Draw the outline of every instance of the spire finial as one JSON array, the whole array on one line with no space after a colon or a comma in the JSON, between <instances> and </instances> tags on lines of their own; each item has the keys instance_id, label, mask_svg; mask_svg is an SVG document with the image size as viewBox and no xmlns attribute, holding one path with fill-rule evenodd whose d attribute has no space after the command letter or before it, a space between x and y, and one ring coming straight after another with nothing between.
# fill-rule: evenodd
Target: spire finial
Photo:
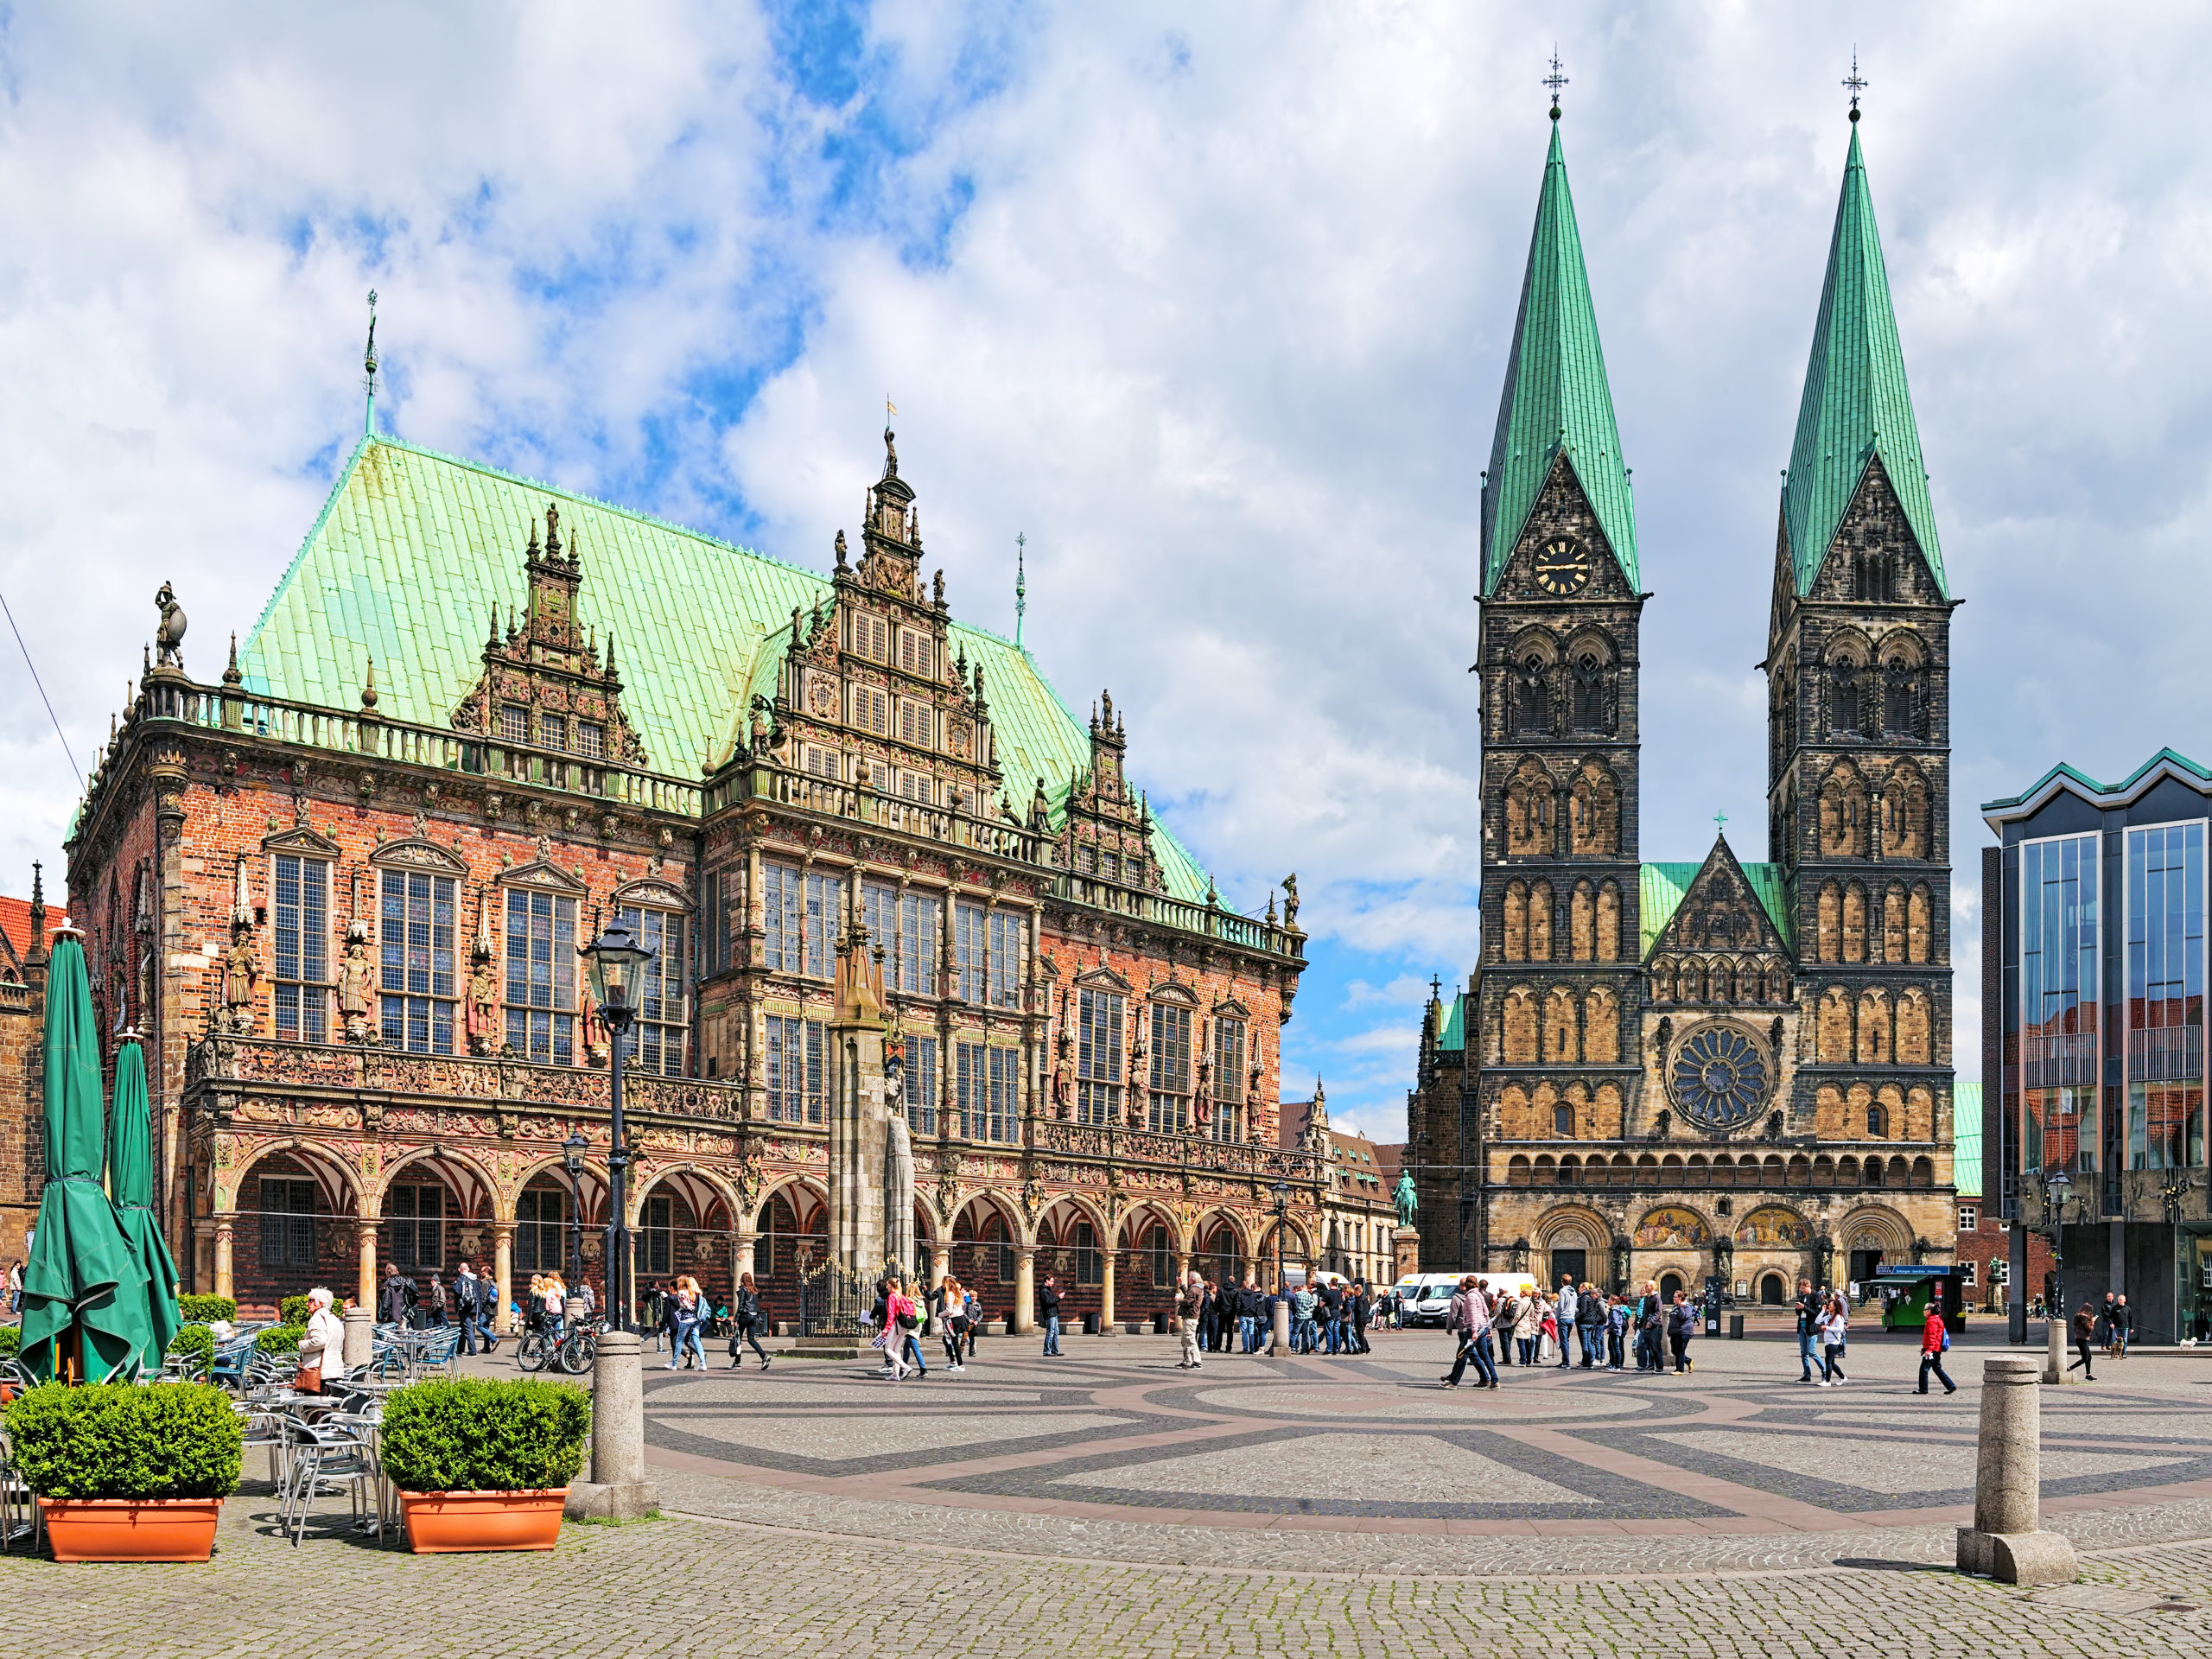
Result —
<instances>
[{"instance_id":1,"label":"spire finial","mask_svg":"<svg viewBox=\"0 0 2212 1659\"><path fill-rule=\"evenodd\" d=\"M1726 821L1726 816L1724 810L1717 810L1713 816L1716 825L1719 827L1719 833L1725 836L1725 824Z\"/></svg>"},{"instance_id":2,"label":"spire finial","mask_svg":"<svg viewBox=\"0 0 2212 1659\"><path fill-rule=\"evenodd\" d=\"M1870 84L1859 75L1854 45L1850 74L1841 84L1850 93L1849 120L1855 124L1860 119L1859 99L1861 92Z\"/></svg>"},{"instance_id":3,"label":"spire finial","mask_svg":"<svg viewBox=\"0 0 2212 1659\"><path fill-rule=\"evenodd\" d=\"M365 435L373 432L373 407L378 365L375 345L376 308L379 297L373 288L367 294L369 321L364 361L366 397L364 432Z\"/></svg>"},{"instance_id":4,"label":"spire finial","mask_svg":"<svg viewBox=\"0 0 2212 1659\"><path fill-rule=\"evenodd\" d=\"M1549 74L1541 82L1551 91L1550 118L1556 123L1560 118L1559 95L1560 89L1570 82L1563 73L1561 61L1555 46L1549 60Z\"/></svg>"},{"instance_id":5,"label":"spire finial","mask_svg":"<svg viewBox=\"0 0 2212 1659\"><path fill-rule=\"evenodd\" d=\"M233 631L230 637L228 664L222 676L222 682L226 686L236 687L242 683L242 675L238 661L236 635Z\"/></svg>"},{"instance_id":6,"label":"spire finial","mask_svg":"<svg viewBox=\"0 0 2212 1659\"><path fill-rule=\"evenodd\" d=\"M1026 532L1017 532L1017 574L1016 594L1017 626L1014 643L1019 652L1022 647L1023 621L1026 613Z\"/></svg>"}]
</instances>

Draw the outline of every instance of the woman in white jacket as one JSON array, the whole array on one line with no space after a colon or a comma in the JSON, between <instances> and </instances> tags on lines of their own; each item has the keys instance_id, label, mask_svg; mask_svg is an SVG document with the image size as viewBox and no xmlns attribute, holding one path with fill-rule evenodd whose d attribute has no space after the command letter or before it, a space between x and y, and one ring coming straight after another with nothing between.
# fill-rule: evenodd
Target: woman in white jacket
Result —
<instances>
[{"instance_id":1,"label":"woman in white jacket","mask_svg":"<svg viewBox=\"0 0 2212 1659\"><path fill-rule=\"evenodd\" d=\"M296 1392L315 1394L325 1391L326 1380L343 1372L343 1325L333 1310L334 1294L328 1288L317 1287L308 1293L309 1314L298 1346L298 1371L294 1385Z\"/></svg>"}]
</instances>

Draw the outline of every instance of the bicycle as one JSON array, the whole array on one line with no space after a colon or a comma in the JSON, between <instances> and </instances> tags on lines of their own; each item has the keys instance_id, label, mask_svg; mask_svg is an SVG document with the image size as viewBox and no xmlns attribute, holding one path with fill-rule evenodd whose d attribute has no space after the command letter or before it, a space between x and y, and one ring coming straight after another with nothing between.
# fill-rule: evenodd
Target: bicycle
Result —
<instances>
[{"instance_id":1,"label":"bicycle","mask_svg":"<svg viewBox=\"0 0 2212 1659\"><path fill-rule=\"evenodd\" d=\"M593 1370L596 1356L596 1334L582 1324L566 1332L538 1327L524 1332L517 1349L517 1363L523 1371L535 1373L550 1365L569 1375L582 1375Z\"/></svg>"}]
</instances>

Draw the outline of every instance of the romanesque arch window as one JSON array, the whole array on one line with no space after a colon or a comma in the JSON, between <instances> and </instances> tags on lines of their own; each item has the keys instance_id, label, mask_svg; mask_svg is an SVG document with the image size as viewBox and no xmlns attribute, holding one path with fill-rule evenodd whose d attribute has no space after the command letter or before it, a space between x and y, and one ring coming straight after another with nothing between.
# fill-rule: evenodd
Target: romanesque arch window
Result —
<instances>
[{"instance_id":1,"label":"romanesque arch window","mask_svg":"<svg viewBox=\"0 0 2212 1659\"><path fill-rule=\"evenodd\" d=\"M1854 564L1854 598L1862 602L1887 603L1895 598L1896 555L1889 549L1878 543L1860 550Z\"/></svg>"},{"instance_id":2,"label":"romanesque arch window","mask_svg":"<svg viewBox=\"0 0 2212 1659\"><path fill-rule=\"evenodd\" d=\"M1867 855L1869 845L1869 793L1865 781L1856 767L1848 760L1838 763L1824 781L1820 796L1821 853L1823 857L1863 858Z\"/></svg>"},{"instance_id":3,"label":"romanesque arch window","mask_svg":"<svg viewBox=\"0 0 2212 1659\"><path fill-rule=\"evenodd\" d=\"M1600 887L1598 897L1597 920L1597 959L1603 963L1620 960L1620 891L1617 882L1608 880Z\"/></svg>"},{"instance_id":4,"label":"romanesque arch window","mask_svg":"<svg viewBox=\"0 0 2212 1659\"><path fill-rule=\"evenodd\" d=\"M1524 986L1510 988L1503 1000L1501 1025L1502 1054L1504 1065L1524 1065L1536 1063L1539 1052L1539 1031L1535 991Z\"/></svg>"},{"instance_id":5,"label":"romanesque arch window","mask_svg":"<svg viewBox=\"0 0 2212 1659\"><path fill-rule=\"evenodd\" d=\"M1503 960L1510 962L1529 961L1529 893L1525 883L1516 880L1507 885L1503 904L1503 934L1501 953Z\"/></svg>"},{"instance_id":6,"label":"romanesque arch window","mask_svg":"<svg viewBox=\"0 0 2212 1659\"><path fill-rule=\"evenodd\" d=\"M1906 892L1902 883L1891 883L1885 891L1883 901L1883 961L1889 963L1902 963L1907 959L1907 906Z\"/></svg>"},{"instance_id":7,"label":"romanesque arch window","mask_svg":"<svg viewBox=\"0 0 2212 1659\"><path fill-rule=\"evenodd\" d=\"M1898 640L1885 651L1882 671L1882 725L1885 734L1893 737L1915 738L1922 735L1923 671L1916 646L1908 639Z\"/></svg>"},{"instance_id":8,"label":"romanesque arch window","mask_svg":"<svg viewBox=\"0 0 2212 1659\"><path fill-rule=\"evenodd\" d=\"M1620 1059L1618 1002L1612 989L1600 986L1588 992L1585 1000L1584 1042L1586 1060L1593 1065L1615 1064Z\"/></svg>"},{"instance_id":9,"label":"romanesque arch window","mask_svg":"<svg viewBox=\"0 0 2212 1659\"><path fill-rule=\"evenodd\" d=\"M1864 658L1847 647L1831 658L1829 664L1829 729L1832 735L1854 737L1862 735L1866 726L1869 692L1877 683L1868 674Z\"/></svg>"},{"instance_id":10,"label":"romanesque arch window","mask_svg":"<svg viewBox=\"0 0 2212 1659\"><path fill-rule=\"evenodd\" d=\"M1778 964L1770 966L1765 974L1765 999L1770 1004L1786 1005L1790 999L1789 972L1786 968Z\"/></svg>"},{"instance_id":11,"label":"romanesque arch window","mask_svg":"<svg viewBox=\"0 0 2212 1659\"><path fill-rule=\"evenodd\" d=\"M1908 762L1899 765L1891 772L1884 792L1882 811L1883 849L1885 858L1923 859L1929 856L1929 787L1917 767Z\"/></svg>"},{"instance_id":12,"label":"romanesque arch window","mask_svg":"<svg viewBox=\"0 0 2212 1659\"><path fill-rule=\"evenodd\" d=\"M1907 945L1908 961L1916 963L1923 963L1930 961L1930 899L1929 887L1923 883L1913 887L1908 899Z\"/></svg>"},{"instance_id":13,"label":"romanesque arch window","mask_svg":"<svg viewBox=\"0 0 2212 1659\"><path fill-rule=\"evenodd\" d=\"M1578 733L1606 733L1612 729L1610 689L1611 675L1609 666L1594 645L1582 644L1577 646L1569 664L1570 690L1570 728Z\"/></svg>"},{"instance_id":14,"label":"romanesque arch window","mask_svg":"<svg viewBox=\"0 0 2212 1659\"><path fill-rule=\"evenodd\" d=\"M1841 890L1839 883L1831 880L1822 884L1818 895L1816 907L1816 940L1817 959L1824 963L1834 963L1841 960Z\"/></svg>"},{"instance_id":15,"label":"romanesque arch window","mask_svg":"<svg viewBox=\"0 0 2212 1659\"><path fill-rule=\"evenodd\" d=\"M1853 1038L1852 1003L1848 991L1840 987L1830 987L1821 994L1816 1018L1816 1044L1818 1061L1824 1065L1848 1064L1852 1055Z\"/></svg>"},{"instance_id":16,"label":"romanesque arch window","mask_svg":"<svg viewBox=\"0 0 2212 1659\"><path fill-rule=\"evenodd\" d=\"M1510 670L1510 730L1512 736L1548 736L1552 729L1549 654L1533 644L1523 648Z\"/></svg>"},{"instance_id":17,"label":"romanesque arch window","mask_svg":"<svg viewBox=\"0 0 2212 1659\"><path fill-rule=\"evenodd\" d=\"M1560 986L1551 992L1546 1001L1543 1036L1543 1059L1549 1064L1575 1064L1579 1058L1579 1036L1576 1002L1573 990Z\"/></svg>"},{"instance_id":18,"label":"romanesque arch window","mask_svg":"<svg viewBox=\"0 0 2212 1659\"><path fill-rule=\"evenodd\" d=\"M1570 899L1570 942L1572 960L1588 963L1595 958L1595 893L1591 883L1586 880L1576 884Z\"/></svg>"},{"instance_id":19,"label":"romanesque arch window","mask_svg":"<svg viewBox=\"0 0 2212 1659\"><path fill-rule=\"evenodd\" d=\"M1905 992L1899 997L1897 1009L1896 1058L1899 1064L1923 1065L1930 1064L1931 1026L1928 995L1924 991L1916 988Z\"/></svg>"},{"instance_id":20,"label":"romanesque arch window","mask_svg":"<svg viewBox=\"0 0 2212 1659\"><path fill-rule=\"evenodd\" d=\"M1873 1140L1886 1139L1889 1133L1888 1114L1885 1107L1878 1103L1872 1103L1866 1109L1866 1138ZM1880 1164L1878 1160L1870 1160L1868 1165L1870 1172ZM1870 1185L1879 1183L1870 1177Z\"/></svg>"},{"instance_id":21,"label":"romanesque arch window","mask_svg":"<svg viewBox=\"0 0 2212 1659\"><path fill-rule=\"evenodd\" d=\"M1847 884L1843 894L1841 940L1843 961L1851 963L1863 963L1866 960L1867 925L1866 889L1856 881Z\"/></svg>"},{"instance_id":22,"label":"romanesque arch window","mask_svg":"<svg viewBox=\"0 0 2212 1659\"><path fill-rule=\"evenodd\" d=\"M1857 1058L1859 1064L1877 1065L1888 1064L1892 1057L1889 1001L1885 992L1876 988L1861 994L1858 1013Z\"/></svg>"},{"instance_id":23,"label":"romanesque arch window","mask_svg":"<svg viewBox=\"0 0 2212 1659\"><path fill-rule=\"evenodd\" d=\"M1675 965L1670 959L1662 959L1654 965L1651 980L1654 1001L1663 1003L1671 1003L1676 999L1676 979Z\"/></svg>"},{"instance_id":24,"label":"romanesque arch window","mask_svg":"<svg viewBox=\"0 0 2212 1659\"><path fill-rule=\"evenodd\" d=\"M1580 856L1611 856L1618 846L1619 791L1610 772L1595 761L1585 761L1572 787L1570 848Z\"/></svg>"},{"instance_id":25,"label":"romanesque arch window","mask_svg":"<svg viewBox=\"0 0 2212 1659\"><path fill-rule=\"evenodd\" d=\"M1529 914L1529 960L1549 963L1553 958L1554 893L1548 881L1539 880L1531 886Z\"/></svg>"},{"instance_id":26,"label":"romanesque arch window","mask_svg":"<svg viewBox=\"0 0 2212 1659\"><path fill-rule=\"evenodd\" d=\"M1555 825L1554 785L1538 761L1524 758L1506 790L1505 809L1508 855L1548 855L1555 850Z\"/></svg>"},{"instance_id":27,"label":"romanesque arch window","mask_svg":"<svg viewBox=\"0 0 2212 1659\"><path fill-rule=\"evenodd\" d=\"M1573 1110L1570 1105L1562 1103L1553 1107L1552 1125L1554 1135L1572 1139L1574 1135Z\"/></svg>"}]
</instances>

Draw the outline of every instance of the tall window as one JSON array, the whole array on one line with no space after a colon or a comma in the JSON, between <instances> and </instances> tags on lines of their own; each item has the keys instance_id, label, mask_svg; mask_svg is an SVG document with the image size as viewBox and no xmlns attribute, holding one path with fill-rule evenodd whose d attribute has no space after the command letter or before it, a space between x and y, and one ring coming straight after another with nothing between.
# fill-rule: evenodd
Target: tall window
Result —
<instances>
[{"instance_id":1,"label":"tall window","mask_svg":"<svg viewBox=\"0 0 2212 1659\"><path fill-rule=\"evenodd\" d=\"M499 736L503 743L519 746L528 744L530 737L530 711L525 705L505 703L500 706L499 712Z\"/></svg>"},{"instance_id":2,"label":"tall window","mask_svg":"<svg viewBox=\"0 0 2212 1659\"><path fill-rule=\"evenodd\" d=\"M2026 842L2021 846L2022 890L2021 1058L2024 1109L2023 1147L2028 1171L2094 1172L2100 1144L2097 1115L2099 976L2098 836L2092 834Z\"/></svg>"},{"instance_id":3,"label":"tall window","mask_svg":"<svg viewBox=\"0 0 2212 1659\"><path fill-rule=\"evenodd\" d=\"M954 944L957 996L971 1005L982 1006L986 1001L987 913L981 906L956 903L954 910Z\"/></svg>"},{"instance_id":4,"label":"tall window","mask_svg":"<svg viewBox=\"0 0 2212 1659\"><path fill-rule=\"evenodd\" d=\"M1212 1090L1215 1109L1211 1129L1214 1139L1235 1144L1244 1140L1244 1078L1247 1031L1245 1020L1232 1017L1216 1017L1212 1029Z\"/></svg>"},{"instance_id":5,"label":"tall window","mask_svg":"<svg viewBox=\"0 0 2212 1659\"><path fill-rule=\"evenodd\" d=\"M513 1242L512 1272L518 1276L564 1270L563 1229L568 1219L569 1194L551 1190L528 1190L518 1196L517 1211L518 1220Z\"/></svg>"},{"instance_id":6,"label":"tall window","mask_svg":"<svg viewBox=\"0 0 2212 1659\"><path fill-rule=\"evenodd\" d=\"M855 684L851 689L851 719L854 725L880 735L888 735L890 729L889 699L881 689Z\"/></svg>"},{"instance_id":7,"label":"tall window","mask_svg":"<svg viewBox=\"0 0 2212 1659\"><path fill-rule=\"evenodd\" d=\"M823 1027L822 1022L769 1014L766 1019L767 1042L767 1088L769 1116L772 1121L820 1125L823 1121Z\"/></svg>"},{"instance_id":8,"label":"tall window","mask_svg":"<svg viewBox=\"0 0 2212 1659\"><path fill-rule=\"evenodd\" d=\"M648 1072L671 1077L682 1076L687 1017L683 918L666 912L619 906L615 915L643 947L656 953L644 969L636 1019L634 1046L625 1059Z\"/></svg>"},{"instance_id":9,"label":"tall window","mask_svg":"<svg viewBox=\"0 0 2212 1659\"><path fill-rule=\"evenodd\" d=\"M435 1185L397 1185L387 1192L384 1199L381 1248L385 1258L410 1274L438 1271L443 1267L444 1189Z\"/></svg>"},{"instance_id":10,"label":"tall window","mask_svg":"<svg viewBox=\"0 0 2212 1659\"><path fill-rule=\"evenodd\" d=\"M273 1267L312 1268L315 1264L312 1222L316 1212L317 1189L314 1180L263 1177L259 1182L260 1222L260 1264L264 1270Z\"/></svg>"},{"instance_id":11,"label":"tall window","mask_svg":"<svg viewBox=\"0 0 2212 1659\"><path fill-rule=\"evenodd\" d=\"M543 747L553 750L559 751L567 749L567 721L565 716L548 713L541 715L541 740Z\"/></svg>"},{"instance_id":12,"label":"tall window","mask_svg":"<svg viewBox=\"0 0 2212 1659\"><path fill-rule=\"evenodd\" d=\"M605 726L600 722L580 720L576 723L577 752L587 759L596 760L605 760L607 752Z\"/></svg>"},{"instance_id":13,"label":"tall window","mask_svg":"<svg viewBox=\"0 0 2212 1659\"><path fill-rule=\"evenodd\" d=\"M1192 1053L1192 1010L1174 1004L1157 1003L1151 1006L1152 1036L1147 1127L1155 1133L1180 1134L1187 1132Z\"/></svg>"},{"instance_id":14,"label":"tall window","mask_svg":"<svg viewBox=\"0 0 2212 1659\"><path fill-rule=\"evenodd\" d=\"M541 1064L568 1065L575 1063L575 952L576 900L572 897L515 888L506 893L505 942L505 959L506 1044L519 1056Z\"/></svg>"},{"instance_id":15,"label":"tall window","mask_svg":"<svg viewBox=\"0 0 2212 1659\"><path fill-rule=\"evenodd\" d=\"M898 734L901 741L913 747L925 749L934 747L932 738L932 709L927 702L901 697L897 703Z\"/></svg>"},{"instance_id":16,"label":"tall window","mask_svg":"<svg viewBox=\"0 0 2212 1659\"><path fill-rule=\"evenodd\" d=\"M1102 1257L1098 1249L1096 1230L1090 1222L1079 1220L1073 1226L1071 1241L1073 1248L1075 1281L1079 1285L1090 1286L1103 1284Z\"/></svg>"},{"instance_id":17,"label":"tall window","mask_svg":"<svg viewBox=\"0 0 2212 1659\"><path fill-rule=\"evenodd\" d=\"M320 1044L326 1039L329 863L325 861L281 854L273 861L274 997L276 1033L278 1038Z\"/></svg>"},{"instance_id":18,"label":"tall window","mask_svg":"<svg viewBox=\"0 0 2212 1659\"><path fill-rule=\"evenodd\" d=\"M888 657L889 626L885 617L856 612L852 618L853 648L856 653L883 661Z\"/></svg>"},{"instance_id":19,"label":"tall window","mask_svg":"<svg viewBox=\"0 0 2212 1659\"><path fill-rule=\"evenodd\" d=\"M638 1268L641 1273L663 1278L672 1272L675 1255L673 1232L673 1207L671 1197L655 1194L645 1200L643 1229L637 1245Z\"/></svg>"},{"instance_id":20,"label":"tall window","mask_svg":"<svg viewBox=\"0 0 2212 1659\"><path fill-rule=\"evenodd\" d=\"M455 977L455 879L423 873L388 870L381 872L380 979L382 1039L385 1046L416 1052L454 1052Z\"/></svg>"},{"instance_id":21,"label":"tall window","mask_svg":"<svg viewBox=\"0 0 2212 1659\"><path fill-rule=\"evenodd\" d=\"M967 1043L956 1044L956 1102L963 1120L963 1134L974 1140L1013 1143L1020 1139L1020 1053L1017 1050Z\"/></svg>"},{"instance_id":22,"label":"tall window","mask_svg":"<svg viewBox=\"0 0 2212 1659\"><path fill-rule=\"evenodd\" d=\"M988 1006L1000 1008L1018 1008L1020 1003L1020 987L1025 962L1026 924L1021 915L996 910L988 917Z\"/></svg>"},{"instance_id":23,"label":"tall window","mask_svg":"<svg viewBox=\"0 0 2212 1659\"><path fill-rule=\"evenodd\" d=\"M2127 1005L2128 1167L2141 1170L2202 1166L2206 1157L2204 1115L2205 824L2198 821L2131 830L2126 836Z\"/></svg>"},{"instance_id":24,"label":"tall window","mask_svg":"<svg viewBox=\"0 0 2212 1659\"><path fill-rule=\"evenodd\" d=\"M762 900L766 965L770 970L828 979L834 962L834 937L838 924L842 880L836 877L765 862L762 868Z\"/></svg>"},{"instance_id":25,"label":"tall window","mask_svg":"<svg viewBox=\"0 0 2212 1659\"><path fill-rule=\"evenodd\" d=\"M1118 994L1082 988L1077 994L1077 1114L1078 1122L1094 1124L1118 1124L1122 1120L1124 999Z\"/></svg>"},{"instance_id":26,"label":"tall window","mask_svg":"<svg viewBox=\"0 0 2212 1659\"><path fill-rule=\"evenodd\" d=\"M904 1085L904 1103L910 1132L914 1135L935 1135L938 1132L937 1066L938 1044L936 1038L909 1035L905 1038L906 1058Z\"/></svg>"},{"instance_id":27,"label":"tall window","mask_svg":"<svg viewBox=\"0 0 2212 1659\"><path fill-rule=\"evenodd\" d=\"M764 862L761 868L762 911L765 965L770 971L798 973L801 961L802 933L799 919L802 887L801 872L787 867Z\"/></svg>"},{"instance_id":28,"label":"tall window","mask_svg":"<svg viewBox=\"0 0 2212 1659\"><path fill-rule=\"evenodd\" d=\"M702 976L717 975L733 967L733 950L736 928L731 913L743 904L743 872L738 868L709 873L702 878L701 937L702 950Z\"/></svg>"},{"instance_id":29,"label":"tall window","mask_svg":"<svg viewBox=\"0 0 2212 1659\"><path fill-rule=\"evenodd\" d=\"M904 994L934 997L938 995L938 962L943 925L943 904L938 898L910 891L899 901L896 953L896 988Z\"/></svg>"},{"instance_id":30,"label":"tall window","mask_svg":"<svg viewBox=\"0 0 2212 1659\"><path fill-rule=\"evenodd\" d=\"M909 628L901 628L899 637L899 667L918 677L928 677L932 674L933 641L930 634Z\"/></svg>"}]
</instances>

